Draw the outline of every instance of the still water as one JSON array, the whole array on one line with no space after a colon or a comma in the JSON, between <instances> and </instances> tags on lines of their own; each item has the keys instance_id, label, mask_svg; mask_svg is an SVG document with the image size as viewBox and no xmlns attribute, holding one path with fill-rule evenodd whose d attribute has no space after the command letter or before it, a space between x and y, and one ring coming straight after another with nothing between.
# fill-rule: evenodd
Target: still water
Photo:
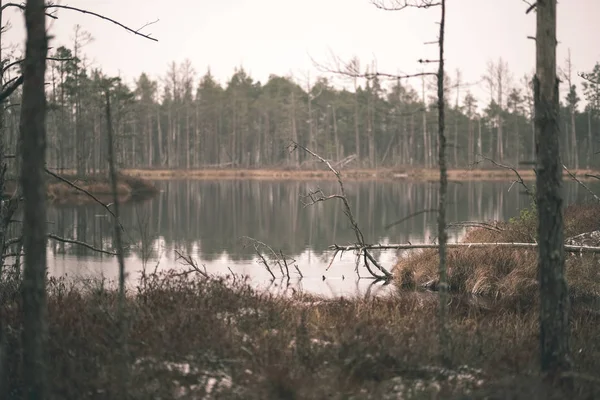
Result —
<instances>
[{"instance_id":1,"label":"still water","mask_svg":"<svg viewBox=\"0 0 600 400\"><path fill-rule=\"evenodd\" d=\"M336 258L328 269L333 253L327 249L330 244L349 244L354 242L354 234L338 200L332 200L305 207L304 195L320 187L326 195L339 192L338 184L332 181L190 180L157 181L160 195L143 203L123 205L121 210L127 248L125 263L130 284L135 284L142 268L184 268L175 251L191 256L211 274L245 274L256 287L281 293L294 288L329 297L384 293L393 289L393 285L372 287L370 279L357 279L353 255L348 253ZM344 185L353 211L367 243L407 243L432 242L436 235L436 212L423 213L388 229L386 225L419 211L436 208L438 185L432 182L375 181L349 182ZM518 215L520 209L529 206L529 197L509 182L465 182L449 184L447 215L448 222L505 220ZM111 219L104 209L95 205L72 207L54 207L49 210L49 231L60 236L86 242L97 248L113 251ZM78 246L49 241L49 273L56 276L65 274L74 278L104 277L114 281L118 275L117 257L102 255ZM244 246L245 235L258 240L294 259L303 276L302 280L294 268L290 268L290 286L282 278L278 267L273 267L273 272L279 278L272 283L271 276L259 261L253 246ZM565 182L565 203L588 200L589 194L574 182ZM390 270L400 254L394 250L376 254L382 264ZM460 229L450 229L450 241L459 240L464 231ZM368 276L367 272L361 270L361 275Z\"/></svg>"}]
</instances>

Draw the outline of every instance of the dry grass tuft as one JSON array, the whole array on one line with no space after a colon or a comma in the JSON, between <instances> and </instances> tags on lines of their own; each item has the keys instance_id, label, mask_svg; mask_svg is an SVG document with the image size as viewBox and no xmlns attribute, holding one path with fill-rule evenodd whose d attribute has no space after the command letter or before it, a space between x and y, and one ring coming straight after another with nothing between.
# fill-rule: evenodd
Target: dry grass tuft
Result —
<instances>
[{"instance_id":1,"label":"dry grass tuft","mask_svg":"<svg viewBox=\"0 0 600 400\"><path fill-rule=\"evenodd\" d=\"M493 247L472 249L461 247L448 250L448 277L451 290L458 293L466 293L516 300L523 305L532 304L536 301L537 287L537 250L516 249ZM593 254L576 255L567 253L566 274L573 299L594 299L600 296L600 272L598 256ZM502 231L489 230L484 228L474 228L467 233L462 242L482 242L486 243L503 242L534 242L536 237L536 213L524 210L520 217L507 222L498 224ZM415 253L408 257L399 260L395 268L398 283L404 287L415 287L422 286L437 279L439 258L435 248ZM600 204L586 204L584 205L571 205L565 209L565 237L600 229Z\"/></svg>"}]
</instances>

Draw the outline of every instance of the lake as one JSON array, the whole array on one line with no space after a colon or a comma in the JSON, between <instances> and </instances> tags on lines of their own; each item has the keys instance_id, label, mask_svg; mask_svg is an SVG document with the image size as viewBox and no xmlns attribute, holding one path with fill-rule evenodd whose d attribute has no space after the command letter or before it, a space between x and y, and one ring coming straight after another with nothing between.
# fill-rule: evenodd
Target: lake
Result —
<instances>
[{"instance_id":1,"label":"lake","mask_svg":"<svg viewBox=\"0 0 600 400\"><path fill-rule=\"evenodd\" d=\"M143 268L185 268L175 251L191 256L211 274L247 274L250 282L258 288L282 293L294 288L328 297L373 294L382 294L394 289L393 285L373 285L371 279L357 279L354 257L350 252L336 258L328 269L333 253L327 249L330 244L350 244L356 240L340 201L336 199L306 207L304 195L319 188L327 195L338 193L340 189L335 181L193 180L156 181L161 194L143 203L123 205L120 210L127 250L125 260L129 283L134 284ZM437 229L436 212L426 212L386 229L387 225L421 210L436 209L438 200L438 183L432 182L383 181L349 181L344 184L354 214L367 243L421 243L435 240ZM505 220L519 215L519 210L529 206L530 200L517 184L511 187L511 182L490 182L471 181L449 184L447 222ZM73 207L51 207L49 211L49 231L63 237L76 239L106 250L113 250L112 223L106 210L96 205ZM50 240L48 261L49 273L54 276L67 275L74 278L104 277L114 281L118 275L117 257L103 255L81 247ZM251 245L244 242L243 237L251 237L294 259L304 278L290 266L291 282L281 278L279 266L272 269L277 278L274 282ZM564 191L566 204L588 200L591 196L580 186L570 181L565 183ZM376 253L382 264L390 270L401 253L394 251ZM459 240L465 228L451 228L448 233L451 241ZM600 185L589 183L592 190L600 191ZM367 277L368 273L360 268L361 275Z\"/></svg>"}]
</instances>

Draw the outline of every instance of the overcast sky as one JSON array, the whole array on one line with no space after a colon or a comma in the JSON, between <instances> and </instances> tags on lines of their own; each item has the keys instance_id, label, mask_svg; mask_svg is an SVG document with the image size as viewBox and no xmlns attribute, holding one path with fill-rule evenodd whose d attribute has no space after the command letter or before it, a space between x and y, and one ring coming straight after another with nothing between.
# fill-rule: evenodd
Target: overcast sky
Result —
<instances>
[{"instance_id":1,"label":"overcast sky","mask_svg":"<svg viewBox=\"0 0 600 400\"><path fill-rule=\"evenodd\" d=\"M418 58L436 58L436 47L423 43L437 39L439 8L390 12L379 10L368 0L171 0L62 0L61 4L84 8L108 16L136 29L148 22L159 21L143 30L159 40L154 42L136 36L110 23L91 16L64 10L58 12L58 20L49 23L50 34L54 35L51 46L65 45L72 47L74 27L79 24L94 37L94 41L83 48L93 66L100 67L105 73L123 76L130 83L143 71L156 78L164 74L170 62L190 59L199 77L209 68L223 84L231 76L235 67L242 65L254 78L265 82L270 73L282 75L292 74L301 81L309 70L314 78L318 73L310 58L327 65L332 53L345 60L357 55L365 66L376 58L379 71L411 73L419 71ZM447 6L446 60L448 73L452 76L459 67L466 82L477 82L485 72L487 63L501 57L507 62L516 83L526 73L533 72L535 57L534 42L526 37L535 34L535 13L525 14L527 6L522 0L449 0ZM600 20L600 0L564 0L558 4L558 62L562 66L570 48L575 72L590 70L600 59L600 45L597 26ZM23 17L18 11L12 11L3 18L10 21L12 27L8 34L8 42L20 45L25 41ZM483 84L471 88L476 95L487 97Z\"/></svg>"}]
</instances>

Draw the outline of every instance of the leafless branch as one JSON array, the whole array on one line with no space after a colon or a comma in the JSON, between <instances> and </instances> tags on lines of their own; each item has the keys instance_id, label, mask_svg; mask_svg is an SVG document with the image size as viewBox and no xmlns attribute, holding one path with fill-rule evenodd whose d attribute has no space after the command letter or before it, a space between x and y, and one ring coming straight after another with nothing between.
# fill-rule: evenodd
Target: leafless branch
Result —
<instances>
[{"instance_id":1,"label":"leafless branch","mask_svg":"<svg viewBox=\"0 0 600 400\"><path fill-rule=\"evenodd\" d=\"M475 221L460 221L458 222L452 222L447 224L447 227L474 227L481 228L498 232L502 232L504 230L493 224L483 222Z\"/></svg>"},{"instance_id":2,"label":"leafless branch","mask_svg":"<svg viewBox=\"0 0 600 400\"><path fill-rule=\"evenodd\" d=\"M407 8L420 8L425 9L441 5L441 2L436 2L432 0L371 0L372 4L379 9L387 11L400 11Z\"/></svg>"},{"instance_id":3,"label":"leafless branch","mask_svg":"<svg viewBox=\"0 0 600 400\"><path fill-rule=\"evenodd\" d=\"M114 256L118 255L116 253L97 248L87 243L80 241L61 237L54 234L48 234L48 238L51 239L61 242L81 246L96 252L108 255Z\"/></svg>"},{"instance_id":4,"label":"leafless branch","mask_svg":"<svg viewBox=\"0 0 600 400\"><path fill-rule=\"evenodd\" d=\"M124 231L124 228L119 220L117 219L115 214L110 210L109 206L102 202L90 192L78 186L74 183L49 170L50 169L44 168L45 172L50 175L59 180L65 183L71 187L85 194L108 211L118 224L120 228Z\"/></svg>"},{"instance_id":5,"label":"leafless branch","mask_svg":"<svg viewBox=\"0 0 600 400\"><path fill-rule=\"evenodd\" d=\"M525 0L522 0L529 6L526 11L526 14L528 14L532 11L537 7L537 2L531 3Z\"/></svg>"},{"instance_id":6,"label":"leafless branch","mask_svg":"<svg viewBox=\"0 0 600 400\"><path fill-rule=\"evenodd\" d=\"M273 280L277 279L276 278L269 265L267 261L260 251L259 248L260 247L256 244L252 245L254 246L255 251L265 266L267 270L270 274L271 275Z\"/></svg>"},{"instance_id":7,"label":"leafless branch","mask_svg":"<svg viewBox=\"0 0 600 400\"><path fill-rule=\"evenodd\" d=\"M151 25L155 24L159 22L159 21L158 17L156 20L149 22L146 23L142 26L135 31L138 32L147 27Z\"/></svg>"},{"instance_id":8,"label":"leafless branch","mask_svg":"<svg viewBox=\"0 0 600 400\"><path fill-rule=\"evenodd\" d=\"M66 5L53 4L46 5L46 9L64 9L78 12L91 15L110 22L134 34L153 41L159 41L157 39L133 29L113 19L97 13L83 9ZM55 16L52 18L56 18Z\"/></svg>"},{"instance_id":9,"label":"leafless branch","mask_svg":"<svg viewBox=\"0 0 600 400\"><path fill-rule=\"evenodd\" d=\"M512 183L519 183L523 187L525 191L532 199L535 203L535 196L533 192L529 188L522 178L518 171L514 167L496 162L496 161L488 157L478 154L477 156L483 158L481 159L486 160L499 167L513 171L516 176L516 180ZM475 165L480 163L483 160L476 160L474 163Z\"/></svg>"},{"instance_id":10,"label":"leafless branch","mask_svg":"<svg viewBox=\"0 0 600 400\"><path fill-rule=\"evenodd\" d=\"M23 11L25 11L25 4L23 3L6 3L0 7L0 10L3 11L9 7L13 7L18 8ZM57 19L58 18L54 15L50 13L45 13L46 16L53 19Z\"/></svg>"},{"instance_id":11,"label":"leafless branch","mask_svg":"<svg viewBox=\"0 0 600 400\"><path fill-rule=\"evenodd\" d=\"M391 223L385 226L384 229L388 229L394 226L402 223L416 216L426 213L433 213L433 212L437 213L439 209L424 209L426 210L421 210L411 214L401 219Z\"/></svg>"},{"instance_id":12,"label":"leafless branch","mask_svg":"<svg viewBox=\"0 0 600 400\"><path fill-rule=\"evenodd\" d=\"M203 264L204 271L198 266L196 262L190 255L186 256L177 250L175 252L179 258L176 259L180 260L178 259L184 260L182 264L191 267L192 270L188 271L188 273L191 272L196 272L203 276L205 278L209 278L209 276L207 272L206 268Z\"/></svg>"},{"instance_id":13,"label":"leafless branch","mask_svg":"<svg viewBox=\"0 0 600 400\"><path fill-rule=\"evenodd\" d=\"M411 74L394 74L376 71L361 72L355 64L351 63L343 62L340 58L332 54L332 62L333 66L322 65L311 57L312 64L320 71L326 73L330 73L338 75L342 75L351 78L359 78L371 80L378 78L383 78L392 80L405 79L426 76L436 76L436 73L430 72L423 72Z\"/></svg>"},{"instance_id":14,"label":"leafless branch","mask_svg":"<svg viewBox=\"0 0 600 400\"><path fill-rule=\"evenodd\" d=\"M20 76L1 92L0 93L0 103L4 102L23 82L24 80L23 75L20 75Z\"/></svg>"},{"instance_id":15,"label":"leafless branch","mask_svg":"<svg viewBox=\"0 0 600 400\"><path fill-rule=\"evenodd\" d=\"M2 69L3 73L9 69L23 62L23 59L19 59L11 62L2 67ZM50 57L46 57L46 60L51 61L63 62L70 61L74 60L74 58L66 58Z\"/></svg>"},{"instance_id":16,"label":"leafless branch","mask_svg":"<svg viewBox=\"0 0 600 400\"><path fill-rule=\"evenodd\" d=\"M285 255L281 250L277 252L267 244L261 241L248 236L242 236L240 239L246 242L243 247L245 247L251 244L254 248L261 261L265 266L270 274L275 280L275 276L273 273L267 260L261 252L259 248L263 247L269 250L271 262L279 266L280 271L282 275L287 276L288 281L290 277L288 260L292 263L302 279L303 276L296 264L296 260Z\"/></svg>"},{"instance_id":17,"label":"leafless branch","mask_svg":"<svg viewBox=\"0 0 600 400\"><path fill-rule=\"evenodd\" d=\"M310 193L308 197L312 200L313 204L317 202L336 198L341 200L343 204L343 211L349 220L356 237L358 247L364 247L365 243L364 236L362 232L359 228L356 220L352 212L346 195L341 173L332 166L330 162L325 159L304 146L292 141L289 147L290 152L301 149L326 165L329 170L336 176L341 194L336 194L327 196L319 189ZM357 270L360 255L363 254L364 264L368 271L377 279L390 279L393 275L386 269L369 253L367 249L359 250L357 261ZM376 274L370 267L371 262L384 276Z\"/></svg>"},{"instance_id":18,"label":"leafless branch","mask_svg":"<svg viewBox=\"0 0 600 400\"><path fill-rule=\"evenodd\" d=\"M563 164L564 169L572 179L585 189L593 196L596 201L600 201L600 197L599 197L586 185L580 180Z\"/></svg>"}]
</instances>

